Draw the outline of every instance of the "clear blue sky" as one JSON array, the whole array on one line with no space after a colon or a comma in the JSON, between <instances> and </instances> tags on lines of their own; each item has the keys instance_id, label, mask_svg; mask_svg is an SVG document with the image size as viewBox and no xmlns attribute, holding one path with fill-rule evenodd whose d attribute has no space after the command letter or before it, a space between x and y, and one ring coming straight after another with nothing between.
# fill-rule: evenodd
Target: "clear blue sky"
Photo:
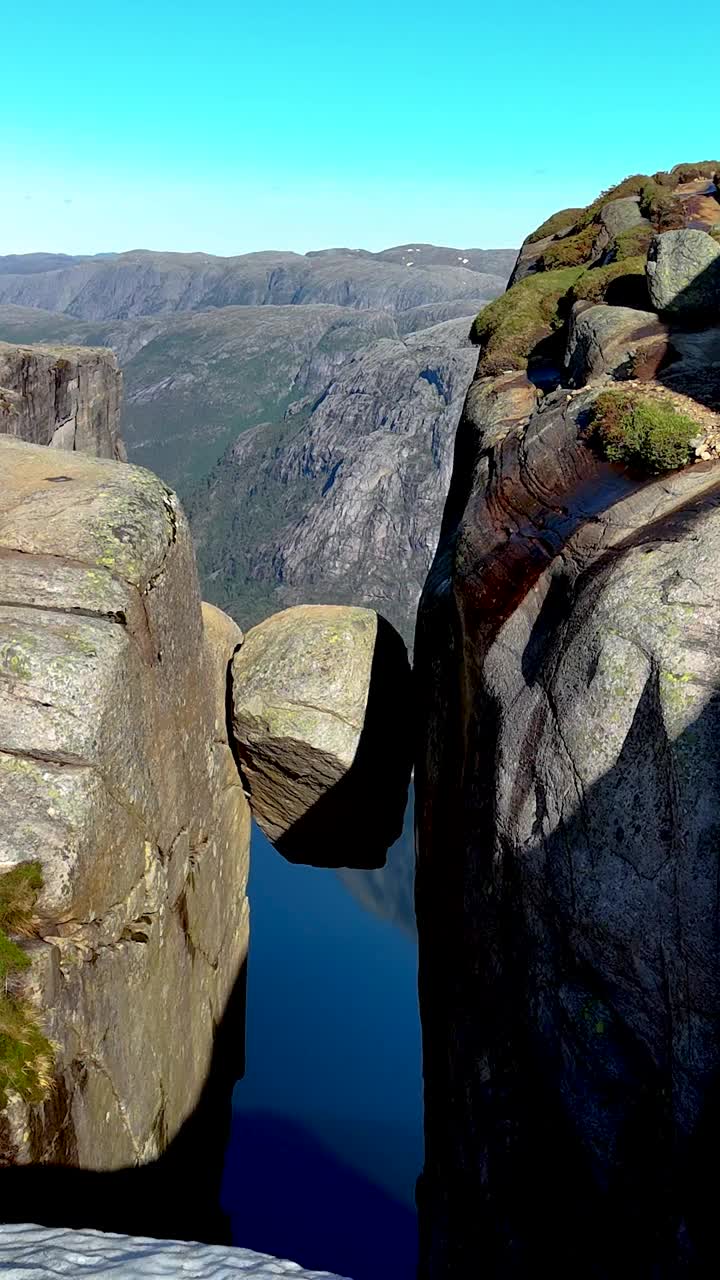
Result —
<instances>
[{"instance_id":1,"label":"clear blue sky","mask_svg":"<svg viewBox=\"0 0 720 1280\"><path fill-rule=\"evenodd\" d=\"M300 250L339 244L375 248L414 240L483 247L514 245L547 214L564 205L582 204L625 174L713 156L720 148L720 119L715 88L720 9L706 0L689 7L662 0L606 0L598 6L579 0L495 0L487 4L366 0L362 5L313 0L211 0L191 5L181 0L76 0L69 6L37 0L27 8L15 2L2 16L3 62L0 83L0 252L94 252L138 247L237 253L269 247Z\"/></svg>"}]
</instances>

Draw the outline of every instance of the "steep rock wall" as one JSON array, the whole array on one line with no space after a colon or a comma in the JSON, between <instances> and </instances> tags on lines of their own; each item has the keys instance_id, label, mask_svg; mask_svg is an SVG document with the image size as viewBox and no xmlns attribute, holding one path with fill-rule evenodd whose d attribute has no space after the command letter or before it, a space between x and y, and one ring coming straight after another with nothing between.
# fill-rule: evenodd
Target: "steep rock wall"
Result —
<instances>
[{"instance_id":1,"label":"steep rock wall","mask_svg":"<svg viewBox=\"0 0 720 1280\"><path fill-rule=\"evenodd\" d=\"M120 435L120 410L122 379L115 356L109 350L77 347L15 346L0 342L0 432L30 442L65 450L86 452L99 457L124 459L125 455Z\"/></svg>"},{"instance_id":2,"label":"steep rock wall","mask_svg":"<svg viewBox=\"0 0 720 1280\"><path fill-rule=\"evenodd\" d=\"M528 1276L546 1265L565 1275L662 1277L706 1273L714 1258L714 1206L705 1172L718 1138L720 952L717 865L719 744L720 470L716 464L718 331L691 309L666 332L654 318L609 305L600 252L613 254L599 204L584 289L596 300L593 331L603 335L582 347L575 339L585 303L569 297L570 341L561 310L543 331L528 324L526 348L511 347L502 328L518 296L513 288L482 334L479 370L461 421L440 544L421 602L416 643L422 743L416 772L418 851L417 901L426 1107L426 1166L418 1187L423 1278ZM602 459L588 435L601 394L621 385L633 402L689 416L687 458L707 459L661 475ZM688 224L690 194L683 183L662 209L671 226ZM515 277L526 301L528 275L544 269L532 248ZM647 226L650 262L662 256L664 231ZM715 227L716 187L708 180L703 215ZM491 357L509 361L509 372L484 377ZM665 344L648 364L643 342ZM678 282L675 296L688 298L687 281Z\"/></svg>"},{"instance_id":3,"label":"steep rock wall","mask_svg":"<svg viewBox=\"0 0 720 1280\"><path fill-rule=\"evenodd\" d=\"M46 1089L10 1089L1 1122L3 1163L55 1163L107 1170L148 1162L162 1153L194 1111L210 1070L216 1028L243 968L248 942L247 877L250 815L227 737L225 702L229 664L241 636L235 624L210 606L201 612L194 558L185 519L174 495L150 472L0 438L0 879L19 865L39 865L43 884L20 943L33 965L14 979L13 997L24 1004L52 1046L52 1077Z\"/></svg>"}]
</instances>

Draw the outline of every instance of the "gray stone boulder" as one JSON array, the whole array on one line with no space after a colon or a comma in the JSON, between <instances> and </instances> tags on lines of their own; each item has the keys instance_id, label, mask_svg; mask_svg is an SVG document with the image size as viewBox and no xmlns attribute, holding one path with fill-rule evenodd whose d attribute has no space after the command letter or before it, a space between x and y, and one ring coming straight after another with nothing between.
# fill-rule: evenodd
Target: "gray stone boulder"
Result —
<instances>
[{"instance_id":1,"label":"gray stone boulder","mask_svg":"<svg viewBox=\"0 0 720 1280\"><path fill-rule=\"evenodd\" d=\"M617 235L638 225L649 224L640 212L638 196L630 196L607 202L600 211L600 222L609 239L613 240Z\"/></svg>"},{"instance_id":2,"label":"gray stone boulder","mask_svg":"<svg viewBox=\"0 0 720 1280\"><path fill-rule=\"evenodd\" d=\"M591 379L608 373L616 378L631 377L646 380L653 377L669 353L669 330L656 314L618 306L576 304L571 315L566 352L566 366L571 386L583 386Z\"/></svg>"},{"instance_id":3,"label":"gray stone boulder","mask_svg":"<svg viewBox=\"0 0 720 1280\"><path fill-rule=\"evenodd\" d=\"M115 356L110 350L78 347L17 346L0 342L0 432L32 443L46 445L66 451L79 451L106 458L125 459L125 454L120 435L120 410L122 379Z\"/></svg>"},{"instance_id":4,"label":"gray stone boulder","mask_svg":"<svg viewBox=\"0 0 720 1280\"><path fill-rule=\"evenodd\" d=\"M650 248L647 265L648 288L653 306L660 312L683 314L717 314L720 310L720 244L703 230L685 229L666 232L654 238Z\"/></svg>"},{"instance_id":5,"label":"gray stone boulder","mask_svg":"<svg viewBox=\"0 0 720 1280\"><path fill-rule=\"evenodd\" d=\"M341 606L298 606L274 615L248 632L232 663L233 731L239 764L248 789L253 816L270 840L290 860L320 865L373 867L383 864L389 845L400 835L409 779L411 743L410 673L405 644L389 624L372 610Z\"/></svg>"},{"instance_id":6,"label":"gray stone boulder","mask_svg":"<svg viewBox=\"0 0 720 1280\"><path fill-rule=\"evenodd\" d=\"M0 875L34 861L42 874L22 992L54 1050L52 1084L42 1102L14 1092L0 1116L0 1164L50 1163L111 1171L160 1158L198 1106L210 1072L216 1031L242 971L248 944L247 879L250 817L227 736L224 706L229 664L240 637L237 626L214 609L203 618L189 530L175 495L156 477L139 468L0 438ZM7 1207L14 1183L3 1182L0 1197Z\"/></svg>"}]
</instances>

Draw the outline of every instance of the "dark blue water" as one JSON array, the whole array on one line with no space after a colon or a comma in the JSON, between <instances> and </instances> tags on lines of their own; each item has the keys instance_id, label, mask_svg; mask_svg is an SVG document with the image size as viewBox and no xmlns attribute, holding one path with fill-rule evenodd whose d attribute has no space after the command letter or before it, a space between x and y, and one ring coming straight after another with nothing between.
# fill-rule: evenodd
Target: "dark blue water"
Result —
<instances>
[{"instance_id":1,"label":"dark blue water","mask_svg":"<svg viewBox=\"0 0 720 1280\"><path fill-rule=\"evenodd\" d=\"M412 893L411 815L382 872L339 872L289 865L256 829L251 852L251 944L248 977L247 1069L235 1091L233 1125L224 1179L223 1206L232 1217L234 1242L358 1280L414 1280L416 1260L414 1186L422 1161L421 1066Z\"/></svg>"}]
</instances>

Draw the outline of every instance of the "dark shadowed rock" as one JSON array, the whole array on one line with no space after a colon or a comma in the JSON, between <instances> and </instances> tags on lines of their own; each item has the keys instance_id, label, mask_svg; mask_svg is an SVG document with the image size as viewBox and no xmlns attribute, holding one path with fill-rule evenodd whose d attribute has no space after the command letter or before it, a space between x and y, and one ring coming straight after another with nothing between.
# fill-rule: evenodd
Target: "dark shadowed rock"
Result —
<instances>
[{"instance_id":1,"label":"dark shadowed rock","mask_svg":"<svg viewBox=\"0 0 720 1280\"><path fill-rule=\"evenodd\" d=\"M328 866L380 866L401 829L410 771L411 734L408 661L404 643L386 621L368 609L314 605L293 608L272 616L248 632L232 663L233 731L240 765L248 788L253 815L274 846L291 861Z\"/></svg>"}]
</instances>

